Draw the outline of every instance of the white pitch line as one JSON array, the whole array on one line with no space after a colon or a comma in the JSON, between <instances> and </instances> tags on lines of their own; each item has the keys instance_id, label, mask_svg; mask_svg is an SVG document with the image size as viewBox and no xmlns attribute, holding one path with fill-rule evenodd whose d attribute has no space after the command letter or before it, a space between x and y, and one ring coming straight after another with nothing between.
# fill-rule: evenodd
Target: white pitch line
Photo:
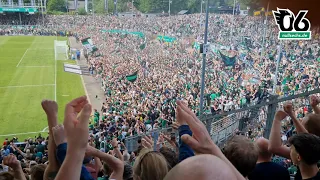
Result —
<instances>
[{"instance_id":1,"label":"white pitch line","mask_svg":"<svg viewBox=\"0 0 320 180\"><path fill-rule=\"evenodd\" d=\"M47 132L46 129L47 131L49 127L48 126L46 127L41 131L43 132Z\"/></svg>"},{"instance_id":2,"label":"white pitch line","mask_svg":"<svg viewBox=\"0 0 320 180\"><path fill-rule=\"evenodd\" d=\"M29 132L23 133L9 134L0 135L0 137L13 136L21 135L32 134L36 134L46 132L48 131L39 131L37 132Z\"/></svg>"},{"instance_id":3,"label":"white pitch line","mask_svg":"<svg viewBox=\"0 0 320 180\"><path fill-rule=\"evenodd\" d=\"M18 67L21 62L29 49L26 49L25 53L24 53L16 67Z\"/></svg>"},{"instance_id":4,"label":"white pitch line","mask_svg":"<svg viewBox=\"0 0 320 180\"><path fill-rule=\"evenodd\" d=\"M52 50L54 48L31 48L33 49L28 49L31 50ZM37 42L37 44L38 44L38 43Z\"/></svg>"},{"instance_id":5,"label":"white pitch line","mask_svg":"<svg viewBox=\"0 0 320 180\"><path fill-rule=\"evenodd\" d=\"M0 87L1 88L16 88L31 87L37 87L50 86L54 86L54 84L44 84L40 85L29 85L15 86L6 86Z\"/></svg>"},{"instance_id":6,"label":"white pitch line","mask_svg":"<svg viewBox=\"0 0 320 180\"><path fill-rule=\"evenodd\" d=\"M54 67L52 66L20 66L20 67L33 68L37 68L50 67Z\"/></svg>"}]
</instances>

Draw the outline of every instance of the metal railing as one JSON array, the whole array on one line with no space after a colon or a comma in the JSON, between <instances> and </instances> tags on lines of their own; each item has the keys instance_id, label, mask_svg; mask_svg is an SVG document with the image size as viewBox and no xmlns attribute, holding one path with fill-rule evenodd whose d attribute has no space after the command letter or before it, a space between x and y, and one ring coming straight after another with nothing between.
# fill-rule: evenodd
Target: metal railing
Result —
<instances>
[{"instance_id":1,"label":"metal railing","mask_svg":"<svg viewBox=\"0 0 320 180\"><path fill-rule=\"evenodd\" d=\"M320 89L314 89L316 90L309 91L291 96L285 97L279 99L278 96L271 96L267 101L251 106L215 115L207 115L200 119L206 124L207 129L211 136L213 141L220 147L222 147L226 141L238 133L247 135L248 129L252 129L251 130L253 134L251 136L268 138L269 136L273 120L275 114L277 109L282 107L283 103L286 101L292 100L296 108L305 107L309 105L308 99L309 95L316 94L320 93ZM140 145L138 142L145 134L133 136L125 138L125 142L126 146L130 152L137 150ZM159 133L171 133L175 131L170 127L165 129L159 129L152 131L148 132L147 135L151 135L154 140L155 145L158 139Z\"/></svg>"}]
</instances>

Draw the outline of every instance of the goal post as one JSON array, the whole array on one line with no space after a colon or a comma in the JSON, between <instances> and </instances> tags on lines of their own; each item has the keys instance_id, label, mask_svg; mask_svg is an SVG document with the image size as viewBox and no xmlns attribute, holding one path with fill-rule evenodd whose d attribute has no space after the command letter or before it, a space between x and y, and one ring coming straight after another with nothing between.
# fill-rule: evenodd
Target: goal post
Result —
<instances>
[{"instance_id":1,"label":"goal post","mask_svg":"<svg viewBox=\"0 0 320 180\"><path fill-rule=\"evenodd\" d=\"M67 41L61 41L55 40L54 43L55 59L56 60L66 60L70 59L68 57L68 50L69 48L67 44Z\"/></svg>"}]
</instances>

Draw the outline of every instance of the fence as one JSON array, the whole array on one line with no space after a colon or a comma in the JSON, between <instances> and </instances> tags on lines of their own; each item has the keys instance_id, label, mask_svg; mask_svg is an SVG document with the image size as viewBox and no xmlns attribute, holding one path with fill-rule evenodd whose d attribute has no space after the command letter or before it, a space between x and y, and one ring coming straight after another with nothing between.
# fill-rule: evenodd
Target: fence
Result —
<instances>
[{"instance_id":1,"label":"fence","mask_svg":"<svg viewBox=\"0 0 320 180\"><path fill-rule=\"evenodd\" d=\"M243 134L249 136L248 132L249 128L252 132L251 137L262 137L269 138L269 136L272 124L273 118L278 108L282 108L283 102L291 100L295 106L295 110L303 107L307 107L311 111L308 95L320 93L320 89L314 89L316 90L309 91L299 94L291 96L285 97L279 99L278 96L272 96L265 102L241 109L231 111L215 115L207 115L202 117L201 119L206 126L213 140L219 147L223 146L225 142L236 134ZM130 152L137 150L140 144L140 140L145 134L126 138L125 143L128 150ZM165 134L175 132L171 127L164 129L159 129L151 131L146 135L152 135L154 142L155 146L160 132Z\"/></svg>"}]
</instances>

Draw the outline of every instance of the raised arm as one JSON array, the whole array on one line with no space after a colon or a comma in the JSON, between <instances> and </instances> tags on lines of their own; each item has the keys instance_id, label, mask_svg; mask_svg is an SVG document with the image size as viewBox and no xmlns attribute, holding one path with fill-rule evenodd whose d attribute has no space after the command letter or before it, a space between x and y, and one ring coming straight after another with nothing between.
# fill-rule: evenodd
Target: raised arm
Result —
<instances>
[{"instance_id":1,"label":"raised arm","mask_svg":"<svg viewBox=\"0 0 320 180\"><path fill-rule=\"evenodd\" d=\"M123 177L124 166L123 162L119 159L113 156L106 153L100 151L94 148L91 148L87 149L87 150L86 154L89 155L100 158L103 161L110 167L113 171L110 177L110 179L112 179L121 180Z\"/></svg>"},{"instance_id":2,"label":"raised arm","mask_svg":"<svg viewBox=\"0 0 320 180\"><path fill-rule=\"evenodd\" d=\"M19 149L19 148L14 145L12 146L15 151L18 151L19 155L20 154L25 158L26 158L26 154Z\"/></svg>"},{"instance_id":3,"label":"raised arm","mask_svg":"<svg viewBox=\"0 0 320 180\"><path fill-rule=\"evenodd\" d=\"M119 158L122 162L124 158L123 159L123 155L122 155L118 146L118 142L116 138L113 138L112 142L111 143L112 147L113 145L113 149L117 158Z\"/></svg>"},{"instance_id":4,"label":"raised arm","mask_svg":"<svg viewBox=\"0 0 320 180\"><path fill-rule=\"evenodd\" d=\"M284 146L282 146L281 137L281 131L280 133L281 127L281 121L287 117L287 113L281 110L276 112L273 122L270 135L269 140L268 150L274 154L290 159L290 150L288 147Z\"/></svg>"},{"instance_id":5,"label":"raised arm","mask_svg":"<svg viewBox=\"0 0 320 180\"><path fill-rule=\"evenodd\" d=\"M66 157L55 179L56 180L66 180L64 179L73 180L79 180L80 178L82 164L86 149L89 135L89 128L88 130L89 118L92 110L90 104L88 104L87 97L83 96L73 100L66 105L65 112L64 127L67 139L68 146L67 150ZM78 117L78 112L80 114ZM69 168L72 167L72 170Z\"/></svg>"},{"instance_id":6,"label":"raised arm","mask_svg":"<svg viewBox=\"0 0 320 180\"><path fill-rule=\"evenodd\" d=\"M55 153L56 155L56 145L54 141L52 128L58 125L58 117L57 119L58 113L58 106L56 102L55 101L47 100L43 100L41 104L43 109L45 112L47 116L48 125L49 133L48 153L48 159L50 163L49 164L45 171L44 176L44 180L53 180L55 177L59 170L59 165L56 158Z\"/></svg>"},{"instance_id":7,"label":"raised arm","mask_svg":"<svg viewBox=\"0 0 320 180\"><path fill-rule=\"evenodd\" d=\"M308 133L308 132L296 117L294 112L292 103L286 103L284 106L284 111L289 115L293 122L296 129L297 133Z\"/></svg>"},{"instance_id":8,"label":"raised arm","mask_svg":"<svg viewBox=\"0 0 320 180\"><path fill-rule=\"evenodd\" d=\"M16 180L26 180L26 179L23 172L22 168L19 161L17 159L15 155L11 154L8 156L4 157L3 162L3 164L8 166L13 169L14 174L13 172L14 178Z\"/></svg>"},{"instance_id":9,"label":"raised arm","mask_svg":"<svg viewBox=\"0 0 320 180\"><path fill-rule=\"evenodd\" d=\"M95 160L94 168L96 171L100 171L101 167L103 166L101 161L99 157L95 157L94 155L94 162ZM86 155L91 156L92 153L89 152L91 152L96 149L92 146L88 145L86 149Z\"/></svg>"},{"instance_id":10,"label":"raised arm","mask_svg":"<svg viewBox=\"0 0 320 180\"><path fill-rule=\"evenodd\" d=\"M224 155L221 151L218 146L215 145L210 136L204 125L196 116L185 104L180 101L177 101L178 106L177 111L179 114L179 116L184 117L184 119L189 126L192 132L193 132L193 136L188 135L190 134L185 134L181 136L182 141L192 148L196 153L203 154L211 154L218 157L219 158L226 163L238 180L243 180L245 179L232 164Z\"/></svg>"},{"instance_id":11,"label":"raised arm","mask_svg":"<svg viewBox=\"0 0 320 180\"><path fill-rule=\"evenodd\" d=\"M123 156L127 154L130 155L128 152L128 151L124 143L122 141L121 143L122 148L123 146L124 151L123 152Z\"/></svg>"}]
</instances>

